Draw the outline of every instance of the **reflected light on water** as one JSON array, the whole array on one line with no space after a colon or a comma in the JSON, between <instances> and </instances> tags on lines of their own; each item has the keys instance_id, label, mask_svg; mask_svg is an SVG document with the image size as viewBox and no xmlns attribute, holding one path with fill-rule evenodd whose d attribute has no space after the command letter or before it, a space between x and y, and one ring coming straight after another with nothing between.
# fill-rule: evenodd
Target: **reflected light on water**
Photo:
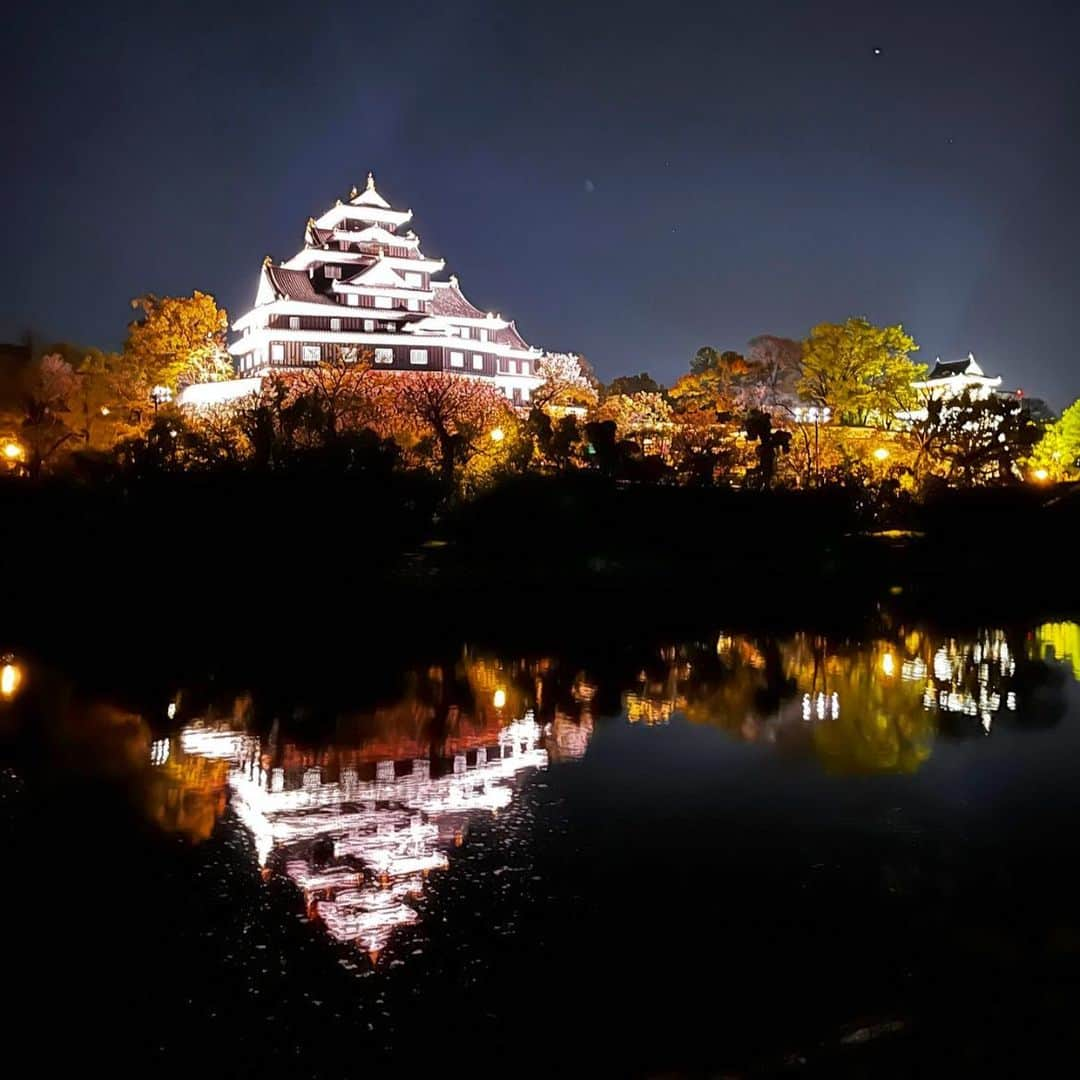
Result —
<instances>
[{"instance_id":1,"label":"reflected light on water","mask_svg":"<svg viewBox=\"0 0 1080 1080\"><path fill-rule=\"evenodd\" d=\"M24 675L22 667L11 658L6 658L0 670L0 695L5 699L13 699L18 692L23 682Z\"/></svg>"},{"instance_id":2,"label":"reflected light on water","mask_svg":"<svg viewBox=\"0 0 1080 1080\"><path fill-rule=\"evenodd\" d=\"M522 771L545 768L549 761L541 728L530 711L523 718L496 729L470 752L454 752L443 772L441 761L422 757L374 761L374 776L363 779L357 764L340 767L335 778L320 764L288 769L274 765L269 751L257 739L232 730L190 725L179 734L183 752L229 763L228 784L233 810L252 836L259 865L285 874L302 892L309 917L319 920L335 940L354 943L375 960L397 928L416 922L420 918L410 901L421 894L427 874L449 867L448 851L460 843L469 820L479 813L492 814L511 805L514 779Z\"/></svg>"},{"instance_id":3,"label":"reflected light on water","mask_svg":"<svg viewBox=\"0 0 1080 1080\"><path fill-rule=\"evenodd\" d=\"M1080 681L1080 623L1072 622L1046 623L1035 630L1034 637L1036 646L1035 658L1047 661L1054 661L1068 665L1075 680Z\"/></svg>"}]
</instances>

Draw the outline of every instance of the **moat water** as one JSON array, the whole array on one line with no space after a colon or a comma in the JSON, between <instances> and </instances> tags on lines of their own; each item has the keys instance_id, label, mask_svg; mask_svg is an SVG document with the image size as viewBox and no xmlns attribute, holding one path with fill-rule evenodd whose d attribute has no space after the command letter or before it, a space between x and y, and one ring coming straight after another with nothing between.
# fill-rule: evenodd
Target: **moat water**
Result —
<instances>
[{"instance_id":1,"label":"moat water","mask_svg":"<svg viewBox=\"0 0 1080 1080\"><path fill-rule=\"evenodd\" d=\"M28 1031L40 1064L94 1060L105 1070L313 1076L416 1074L775 1075L1016 1074L1073 1052L1080 977L1080 891L1072 867L1080 810L1080 625L1064 622L953 631L898 624L872 634L759 636L725 628L704 639L618 649L598 663L567 655L504 655L465 646L448 656L412 658L343 694L191 681L136 705L20 655L6 656L0 682L0 834L5 838L6 982L16 1001L12 1031Z\"/></svg>"}]
</instances>

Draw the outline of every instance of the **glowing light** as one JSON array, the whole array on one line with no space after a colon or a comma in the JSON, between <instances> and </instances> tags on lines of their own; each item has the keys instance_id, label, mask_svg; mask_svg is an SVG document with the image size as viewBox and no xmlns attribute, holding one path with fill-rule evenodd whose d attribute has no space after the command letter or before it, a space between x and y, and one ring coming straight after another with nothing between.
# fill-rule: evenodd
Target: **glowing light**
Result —
<instances>
[{"instance_id":1,"label":"glowing light","mask_svg":"<svg viewBox=\"0 0 1080 1080\"><path fill-rule=\"evenodd\" d=\"M106 405L102 405L100 409L100 413L103 417L107 417L110 413L110 409Z\"/></svg>"},{"instance_id":2,"label":"glowing light","mask_svg":"<svg viewBox=\"0 0 1080 1080\"><path fill-rule=\"evenodd\" d=\"M506 703L506 693L504 689L500 688L494 691L493 698L493 704L496 709L501 709L505 707Z\"/></svg>"},{"instance_id":3,"label":"glowing light","mask_svg":"<svg viewBox=\"0 0 1080 1080\"><path fill-rule=\"evenodd\" d=\"M167 715L170 720L174 719L176 715L177 707L175 702L170 702L167 709Z\"/></svg>"},{"instance_id":4,"label":"glowing light","mask_svg":"<svg viewBox=\"0 0 1080 1080\"><path fill-rule=\"evenodd\" d=\"M10 461L20 460L23 456L23 448L18 442L12 441L8 441L3 447L4 456Z\"/></svg>"},{"instance_id":5,"label":"glowing light","mask_svg":"<svg viewBox=\"0 0 1080 1080\"><path fill-rule=\"evenodd\" d=\"M884 461L891 455L888 449L884 447L879 447L873 451L874 458L879 461Z\"/></svg>"},{"instance_id":6,"label":"glowing light","mask_svg":"<svg viewBox=\"0 0 1080 1080\"><path fill-rule=\"evenodd\" d=\"M892 652L886 652L882 657L881 665L883 674L887 677L891 678L895 672L895 661Z\"/></svg>"},{"instance_id":7,"label":"glowing light","mask_svg":"<svg viewBox=\"0 0 1080 1080\"><path fill-rule=\"evenodd\" d=\"M505 433L501 427L496 427L491 431L490 436L492 440L497 443L501 442L505 437Z\"/></svg>"},{"instance_id":8,"label":"glowing light","mask_svg":"<svg viewBox=\"0 0 1080 1080\"><path fill-rule=\"evenodd\" d=\"M1037 481L1042 482L1048 478L1049 474L1045 468L1039 468L1034 471L1033 476Z\"/></svg>"},{"instance_id":9,"label":"glowing light","mask_svg":"<svg viewBox=\"0 0 1080 1080\"><path fill-rule=\"evenodd\" d=\"M23 678L21 666L8 661L0 670L0 696L8 699L13 698L20 688Z\"/></svg>"}]
</instances>

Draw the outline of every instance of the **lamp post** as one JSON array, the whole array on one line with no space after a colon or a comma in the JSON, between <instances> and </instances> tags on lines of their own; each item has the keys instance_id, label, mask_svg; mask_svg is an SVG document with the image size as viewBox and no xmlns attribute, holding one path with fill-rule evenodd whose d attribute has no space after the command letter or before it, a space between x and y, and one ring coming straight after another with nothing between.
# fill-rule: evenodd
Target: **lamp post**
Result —
<instances>
[{"instance_id":1,"label":"lamp post","mask_svg":"<svg viewBox=\"0 0 1080 1080\"><path fill-rule=\"evenodd\" d=\"M799 406L794 408L794 415L796 423L803 427L805 440L809 452L808 439L806 432L806 424L813 424L814 432L814 447L812 475L815 487L819 481L819 427L821 423L828 423L831 418L831 409L827 406L811 406L807 408ZM812 473L809 466L808 474Z\"/></svg>"},{"instance_id":2,"label":"lamp post","mask_svg":"<svg viewBox=\"0 0 1080 1080\"><path fill-rule=\"evenodd\" d=\"M150 397L156 414L161 404L168 404L172 399L172 392L168 387L161 385L157 385L152 388L150 392Z\"/></svg>"}]
</instances>

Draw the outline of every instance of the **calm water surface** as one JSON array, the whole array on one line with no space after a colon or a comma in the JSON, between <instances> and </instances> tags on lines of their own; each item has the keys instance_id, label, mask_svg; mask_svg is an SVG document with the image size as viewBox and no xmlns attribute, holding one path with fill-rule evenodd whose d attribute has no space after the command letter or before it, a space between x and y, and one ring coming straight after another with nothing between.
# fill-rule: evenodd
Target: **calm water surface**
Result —
<instances>
[{"instance_id":1,"label":"calm water surface","mask_svg":"<svg viewBox=\"0 0 1080 1080\"><path fill-rule=\"evenodd\" d=\"M802 634L773 638L725 632L701 640L619 652L591 666L568 656L500 656L473 649L380 674L379 689L334 699L188 684L138 708L14 655L0 673L0 820L8 853L7 971L29 1025L47 1017L63 1039L32 1042L46 1060L100 1060L114 1066L264 1075L408 1074L432 1068L483 1073L912 1075L1024 1073L1077 1045L1073 1027L1080 986L1080 892L1071 869L1080 810L1080 625L1057 623L949 634L918 627L847 639Z\"/></svg>"}]
</instances>

